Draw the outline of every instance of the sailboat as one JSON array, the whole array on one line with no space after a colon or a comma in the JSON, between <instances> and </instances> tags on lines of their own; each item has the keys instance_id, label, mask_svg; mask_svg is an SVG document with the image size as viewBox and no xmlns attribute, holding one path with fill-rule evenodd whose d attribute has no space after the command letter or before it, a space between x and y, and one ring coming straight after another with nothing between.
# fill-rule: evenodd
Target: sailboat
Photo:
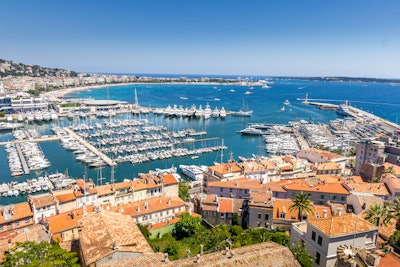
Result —
<instances>
[{"instance_id":1,"label":"sailboat","mask_svg":"<svg viewBox=\"0 0 400 267\"><path fill-rule=\"evenodd\" d=\"M242 109L241 109L238 111L232 111L229 113L233 116L249 117L252 116L253 112L252 110L248 110L247 106L245 105L244 98L243 99L243 105Z\"/></svg>"}]
</instances>

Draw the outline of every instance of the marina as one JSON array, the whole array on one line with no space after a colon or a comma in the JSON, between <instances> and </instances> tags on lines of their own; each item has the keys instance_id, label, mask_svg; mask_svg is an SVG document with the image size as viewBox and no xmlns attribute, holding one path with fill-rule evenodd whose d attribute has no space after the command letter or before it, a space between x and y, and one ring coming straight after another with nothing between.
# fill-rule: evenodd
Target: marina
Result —
<instances>
[{"instance_id":1,"label":"marina","mask_svg":"<svg viewBox=\"0 0 400 267\"><path fill-rule=\"evenodd\" d=\"M133 92L133 87L116 87L109 90L109 97L115 100L115 106L108 107L107 91L104 87L91 91L82 91L69 95L77 97L69 99L91 99L100 99L103 106L94 106L88 109L83 106L72 112L57 113L57 120L34 121L34 112L24 112L33 116L33 122L28 122L26 116L21 123L24 127L4 132L0 135L0 157L4 158L0 164L5 171L2 175L3 182L25 181L43 176L45 172L51 173L68 168L72 177L82 177L86 167L88 176L94 179L98 174L99 168L103 168L106 181L110 179L111 166L102 159L108 158L109 163L115 163L114 168L116 180L127 178L133 179L149 169L159 169L182 165L213 165L222 149L228 149L233 159L240 156L247 157L254 155L295 154L300 149L312 146L322 146L334 149L350 150L359 139L381 133L393 133L397 129L394 122L389 122L381 112L392 110L391 114L398 112L395 104L388 109L373 109L375 114L365 113L358 107L348 106L354 116L344 117L334 111L319 109L311 105L305 105L296 99L304 95L303 87L307 87L310 95L317 95L322 100L332 99L334 95L321 94L320 89L321 84L304 81L290 82L277 80L267 91L255 85L251 95L242 96L248 87L244 86L220 85L216 91L212 86L202 85L136 85L137 93L141 99L142 104L121 103L120 101L128 99L125 92ZM31 142L37 143L50 165L40 170L30 170L26 158L29 174L26 174L20 159L25 157L20 144L22 158L14 145ZM169 107L178 109L183 108L202 115L198 117L194 116L165 115L165 106L173 102ZM260 134L235 134L248 127ZM341 87L336 83L327 83L332 87L329 92L341 91ZM208 103L211 111L209 119L204 119L204 112ZM105 116L97 116L96 109L104 109ZM236 115L234 110L249 112ZM286 108L285 112L279 111L283 104ZM278 88L286 93L277 95ZM216 97L221 105L214 105ZM371 104L363 109L372 109ZM135 106L138 112L128 107ZM180 96L191 96L181 100ZM215 117L218 109L220 117ZM18 119L18 115L14 115L13 120ZM222 138L226 145L221 145ZM317 100L318 103L328 102Z\"/></svg>"}]
</instances>

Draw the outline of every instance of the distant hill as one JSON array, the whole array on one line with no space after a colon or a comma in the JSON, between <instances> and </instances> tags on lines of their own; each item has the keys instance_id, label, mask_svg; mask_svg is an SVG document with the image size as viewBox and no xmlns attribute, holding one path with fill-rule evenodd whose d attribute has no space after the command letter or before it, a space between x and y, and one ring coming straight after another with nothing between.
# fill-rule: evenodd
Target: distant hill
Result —
<instances>
[{"instance_id":1,"label":"distant hill","mask_svg":"<svg viewBox=\"0 0 400 267\"><path fill-rule=\"evenodd\" d=\"M21 63L14 62L9 60L0 59L0 77L13 76L20 76L43 77L76 77L78 73L69 70L56 68L51 68L43 67L39 65L29 65Z\"/></svg>"},{"instance_id":2,"label":"distant hill","mask_svg":"<svg viewBox=\"0 0 400 267\"><path fill-rule=\"evenodd\" d=\"M285 76L281 77L274 77L277 78L291 79L298 80L321 81L334 82L367 82L386 83L400 83L400 79L396 79L378 78L355 77L304 77L292 77Z\"/></svg>"}]
</instances>

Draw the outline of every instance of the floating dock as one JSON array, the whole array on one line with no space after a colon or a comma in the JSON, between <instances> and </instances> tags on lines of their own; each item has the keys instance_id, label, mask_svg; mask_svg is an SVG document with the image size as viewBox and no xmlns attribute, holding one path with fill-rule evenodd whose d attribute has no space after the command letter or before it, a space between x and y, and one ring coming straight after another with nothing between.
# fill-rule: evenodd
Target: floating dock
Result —
<instances>
[{"instance_id":1,"label":"floating dock","mask_svg":"<svg viewBox=\"0 0 400 267\"><path fill-rule=\"evenodd\" d=\"M17 150L22 166L25 173L26 174L30 174L30 170L28 166L25 158L23 154L19 143L16 143L15 146Z\"/></svg>"},{"instance_id":2,"label":"floating dock","mask_svg":"<svg viewBox=\"0 0 400 267\"><path fill-rule=\"evenodd\" d=\"M93 146L84 140L79 136L76 134L71 130L65 127L63 129L71 136L75 138L77 140L88 149L103 160L104 162L110 166L114 166L117 165L116 162L101 152Z\"/></svg>"}]
</instances>

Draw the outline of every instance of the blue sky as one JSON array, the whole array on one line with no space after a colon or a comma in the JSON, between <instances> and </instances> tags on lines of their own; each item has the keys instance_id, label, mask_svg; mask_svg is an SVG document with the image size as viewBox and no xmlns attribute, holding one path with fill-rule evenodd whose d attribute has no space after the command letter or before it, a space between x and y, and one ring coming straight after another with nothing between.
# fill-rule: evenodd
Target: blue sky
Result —
<instances>
[{"instance_id":1,"label":"blue sky","mask_svg":"<svg viewBox=\"0 0 400 267\"><path fill-rule=\"evenodd\" d=\"M337 0L333 1L315 0L270 0L158 0L126 1L74 0L2 0L0 10L0 58L30 64L71 69L80 72L215 74L289 76L338 76L400 78L400 1L379 0Z\"/></svg>"}]
</instances>

